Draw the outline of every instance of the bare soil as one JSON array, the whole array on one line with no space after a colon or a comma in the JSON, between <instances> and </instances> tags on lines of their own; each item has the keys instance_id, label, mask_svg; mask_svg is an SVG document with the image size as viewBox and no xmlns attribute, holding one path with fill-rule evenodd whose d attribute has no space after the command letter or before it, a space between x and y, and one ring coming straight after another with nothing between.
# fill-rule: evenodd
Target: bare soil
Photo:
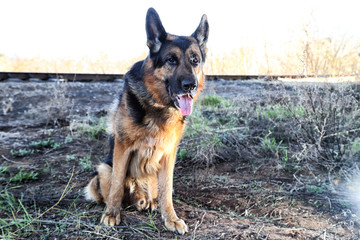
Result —
<instances>
[{"instance_id":1,"label":"bare soil","mask_svg":"<svg viewBox=\"0 0 360 240\"><path fill-rule=\"evenodd\" d=\"M166 231L162 224L160 213L138 212L130 207L123 211L121 225L113 228L101 226L100 219L104 207L86 201L83 196L83 189L91 178L93 168L85 167L81 163L82 159L90 158L92 167L105 158L108 146L106 133L101 133L93 139L80 133L74 127L76 122L85 119L104 117L113 100L122 89L123 82L107 83L74 83L0 82L0 103L2 107L0 114L0 166L8 169L0 174L0 186L16 199L20 199L24 207L12 214L8 211L1 210L0 218L5 220L12 219L34 219L21 225L14 222L8 225L1 223L3 238L28 239L230 239L360 239L360 230L354 210L344 197L337 193L300 190L298 181L290 174L279 170L266 164L266 158L251 162L244 159L230 159L208 166L196 166L185 161L178 161L175 169L174 186L174 204L178 215L186 221L190 229L188 234L181 236ZM204 94L214 93L238 101L261 101L262 98L275 97L280 89L290 92L294 90L294 84L283 84L258 80L252 81L220 81L208 82ZM8 181L21 170L38 173L36 179L30 179L19 182ZM33 149L33 153L22 157L13 155L10 150ZM59 145L28 147L35 142L50 140ZM5 197L2 195L3 207Z\"/></svg>"}]
</instances>

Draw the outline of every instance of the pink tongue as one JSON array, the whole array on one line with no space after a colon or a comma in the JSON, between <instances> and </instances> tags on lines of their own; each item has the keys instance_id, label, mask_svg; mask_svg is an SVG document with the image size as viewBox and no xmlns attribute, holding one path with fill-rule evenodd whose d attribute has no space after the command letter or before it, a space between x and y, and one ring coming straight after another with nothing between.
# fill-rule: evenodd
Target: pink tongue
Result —
<instances>
[{"instance_id":1,"label":"pink tongue","mask_svg":"<svg viewBox=\"0 0 360 240\"><path fill-rule=\"evenodd\" d=\"M188 95L184 95L180 97L180 101L179 102L181 113L184 115L190 115L192 111L192 109L193 99L187 94Z\"/></svg>"}]
</instances>

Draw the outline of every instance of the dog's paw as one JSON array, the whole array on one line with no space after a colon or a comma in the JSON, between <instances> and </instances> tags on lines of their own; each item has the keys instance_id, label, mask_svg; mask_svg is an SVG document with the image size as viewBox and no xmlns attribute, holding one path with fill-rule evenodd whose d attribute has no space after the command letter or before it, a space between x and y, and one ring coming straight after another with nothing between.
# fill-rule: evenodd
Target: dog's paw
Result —
<instances>
[{"instance_id":1,"label":"dog's paw","mask_svg":"<svg viewBox=\"0 0 360 240\"><path fill-rule=\"evenodd\" d=\"M145 197L143 197L139 199L138 198L135 205L138 211L142 211L147 209L149 208L149 204L148 201L146 201Z\"/></svg>"},{"instance_id":2,"label":"dog's paw","mask_svg":"<svg viewBox=\"0 0 360 240\"><path fill-rule=\"evenodd\" d=\"M148 210L153 211L157 209L158 205L156 200L150 201L151 200L147 200L144 198L140 198L142 199L138 199L135 205L138 211Z\"/></svg>"},{"instance_id":3,"label":"dog's paw","mask_svg":"<svg viewBox=\"0 0 360 240\"><path fill-rule=\"evenodd\" d=\"M178 219L174 221L167 220L165 221L165 225L168 230L179 233L179 234L183 235L188 232L188 227L182 219Z\"/></svg>"},{"instance_id":4,"label":"dog's paw","mask_svg":"<svg viewBox=\"0 0 360 240\"><path fill-rule=\"evenodd\" d=\"M109 226L119 225L121 221L120 213L120 209L116 210L113 210L107 209L104 213L102 217L101 221L104 225Z\"/></svg>"},{"instance_id":5,"label":"dog's paw","mask_svg":"<svg viewBox=\"0 0 360 240\"><path fill-rule=\"evenodd\" d=\"M155 211L158 207L158 204L156 200L153 200L150 204L149 209L150 207L151 212Z\"/></svg>"}]
</instances>

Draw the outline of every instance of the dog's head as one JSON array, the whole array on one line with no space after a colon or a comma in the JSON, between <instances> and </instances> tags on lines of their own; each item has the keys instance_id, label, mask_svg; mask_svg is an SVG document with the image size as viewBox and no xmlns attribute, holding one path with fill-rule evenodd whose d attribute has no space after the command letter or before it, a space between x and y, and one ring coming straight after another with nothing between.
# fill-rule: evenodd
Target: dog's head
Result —
<instances>
[{"instance_id":1,"label":"dog's head","mask_svg":"<svg viewBox=\"0 0 360 240\"><path fill-rule=\"evenodd\" d=\"M147 44L150 50L150 53L147 59L145 69L145 76L144 80L148 90L158 102L164 105L169 105L180 110L183 115L189 115L192 111L192 105L203 86L204 81L204 77L202 69L206 56L206 44L209 32L209 27L206 14L202 16L199 26L191 36L178 36L170 34L166 32L155 9L151 8L147 11L146 22Z\"/></svg>"}]
</instances>

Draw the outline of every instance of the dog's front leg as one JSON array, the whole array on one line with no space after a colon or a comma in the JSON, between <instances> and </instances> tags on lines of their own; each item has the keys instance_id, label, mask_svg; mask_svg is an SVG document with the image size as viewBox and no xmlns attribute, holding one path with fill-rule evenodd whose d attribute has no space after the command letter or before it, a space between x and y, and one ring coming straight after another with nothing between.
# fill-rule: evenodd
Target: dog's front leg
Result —
<instances>
[{"instance_id":1,"label":"dog's front leg","mask_svg":"<svg viewBox=\"0 0 360 240\"><path fill-rule=\"evenodd\" d=\"M111 184L109 194L107 200L107 204L106 209L103 215L101 220L105 225L109 226L119 225L121 221L120 214L121 206L124 193L124 189L125 179L131 152L130 149L126 149L115 139L114 147L113 162L113 166L111 178Z\"/></svg>"},{"instance_id":2,"label":"dog's front leg","mask_svg":"<svg viewBox=\"0 0 360 240\"><path fill-rule=\"evenodd\" d=\"M163 156L161 162L161 167L158 174L159 194L159 200L161 213L164 220L166 228L172 231L177 232L182 235L188 232L188 227L183 220L178 218L173 207L172 195L173 185L173 173L175 161L176 149L175 153L168 156Z\"/></svg>"}]
</instances>

